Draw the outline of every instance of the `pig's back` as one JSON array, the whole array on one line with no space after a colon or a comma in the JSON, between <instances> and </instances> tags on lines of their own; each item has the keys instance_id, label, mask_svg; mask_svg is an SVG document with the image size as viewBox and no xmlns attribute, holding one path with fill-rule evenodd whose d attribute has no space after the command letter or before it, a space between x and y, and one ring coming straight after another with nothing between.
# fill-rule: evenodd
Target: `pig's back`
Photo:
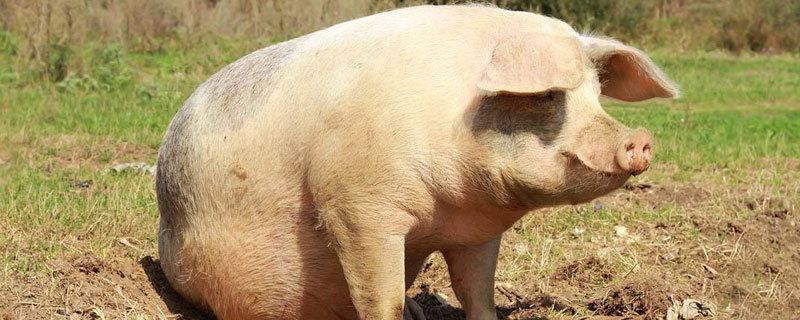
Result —
<instances>
[{"instance_id":1,"label":"pig's back","mask_svg":"<svg viewBox=\"0 0 800 320\"><path fill-rule=\"evenodd\" d=\"M377 140L386 133L415 151L422 145L408 145L417 138L420 144L439 141L441 136L450 134L437 129L451 126L479 94L475 85L491 58L492 48L502 30L532 28L541 32L575 32L563 23L542 16L477 6L422 6L396 10L342 23L323 30L251 53L221 70L197 89L187 105L193 105L188 113L195 116L191 124L198 128L197 138L202 150L218 159L220 147L230 153L245 154L252 151L263 157L297 160L332 132L372 132Z\"/></svg>"}]
</instances>

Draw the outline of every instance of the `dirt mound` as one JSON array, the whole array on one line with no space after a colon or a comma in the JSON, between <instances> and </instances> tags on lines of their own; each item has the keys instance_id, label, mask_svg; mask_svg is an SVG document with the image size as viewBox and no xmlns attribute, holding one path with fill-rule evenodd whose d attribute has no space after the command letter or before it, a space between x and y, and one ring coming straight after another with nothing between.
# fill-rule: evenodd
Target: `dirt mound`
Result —
<instances>
[{"instance_id":1,"label":"dirt mound","mask_svg":"<svg viewBox=\"0 0 800 320\"><path fill-rule=\"evenodd\" d=\"M566 281L567 283L581 287L586 287L593 284L604 284L613 280L614 276L614 270L607 262L595 256L590 257L574 261L560 268L553 274L552 279L558 281Z\"/></svg>"},{"instance_id":2,"label":"dirt mound","mask_svg":"<svg viewBox=\"0 0 800 320\"><path fill-rule=\"evenodd\" d=\"M513 291L509 288L502 285L498 285L495 290L513 302L509 304L499 304L497 307L497 314L499 319L535 319L540 318L552 311L568 315L574 315L577 311L569 304L571 303L562 298L539 291L535 293L531 298Z\"/></svg>"},{"instance_id":3,"label":"dirt mound","mask_svg":"<svg viewBox=\"0 0 800 320\"><path fill-rule=\"evenodd\" d=\"M760 197L742 200L742 205L749 211L753 212L772 218L780 219L782 220L787 218L791 213L791 206L788 200L784 199L764 196L766 197Z\"/></svg>"},{"instance_id":4,"label":"dirt mound","mask_svg":"<svg viewBox=\"0 0 800 320\"><path fill-rule=\"evenodd\" d=\"M518 292L513 289L503 285L497 285L496 292L500 295L504 296L508 299L506 303L502 303L498 298L498 304L496 308L496 314L499 319L506 319L510 320L523 319L537 319L547 314L552 311L573 315L576 313L575 309L569 306L569 302L557 297L539 291L530 297L523 293ZM458 301L444 301L442 296L426 285L422 285L421 291L412 298L420 304L426 317L432 320L461 320L466 319L465 312L457 306ZM452 306L450 303L457 304Z\"/></svg>"},{"instance_id":5,"label":"dirt mound","mask_svg":"<svg viewBox=\"0 0 800 320\"><path fill-rule=\"evenodd\" d=\"M96 256L79 256L71 259L70 263L72 267L76 269L83 274L88 275L100 272L105 267L105 263ZM62 269L58 271L63 271Z\"/></svg>"},{"instance_id":6,"label":"dirt mound","mask_svg":"<svg viewBox=\"0 0 800 320\"><path fill-rule=\"evenodd\" d=\"M612 316L641 316L645 319L663 319L672 303L673 298L681 298L686 295L682 289L672 287L669 281L665 277L652 274L643 274L632 279L624 281L609 288L606 294L589 302L587 308L599 315Z\"/></svg>"}]
</instances>

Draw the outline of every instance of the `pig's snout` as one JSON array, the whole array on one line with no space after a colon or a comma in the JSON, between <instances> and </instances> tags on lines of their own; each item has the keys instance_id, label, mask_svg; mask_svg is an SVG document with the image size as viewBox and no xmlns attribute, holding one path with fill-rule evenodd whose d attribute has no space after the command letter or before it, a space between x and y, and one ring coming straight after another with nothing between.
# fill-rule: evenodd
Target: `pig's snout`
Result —
<instances>
[{"instance_id":1,"label":"pig's snout","mask_svg":"<svg viewBox=\"0 0 800 320\"><path fill-rule=\"evenodd\" d=\"M653 144L651 134L646 130L642 129L638 129L631 132L621 143L616 155L616 160L620 167L627 172L635 176L647 170L652 160L652 146Z\"/></svg>"}]
</instances>

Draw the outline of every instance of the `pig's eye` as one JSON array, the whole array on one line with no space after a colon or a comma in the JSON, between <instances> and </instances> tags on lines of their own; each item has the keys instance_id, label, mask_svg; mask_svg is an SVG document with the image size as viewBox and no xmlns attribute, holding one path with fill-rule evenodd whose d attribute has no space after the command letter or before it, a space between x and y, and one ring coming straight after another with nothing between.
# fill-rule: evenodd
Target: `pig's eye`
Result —
<instances>
[{"instance_id":1,"label":"pig's eye","mask_svg":"<svg viewBox=\"0 0 800 320\"><path fill-rule=\"evenodd\" d=\"M564 96L564 91L552 90L541 94L536 97L536 99L539 103L544 104L552 104L557 102L558 101L563 100Z\"/></svg>"},{"instance_id":2,"label":"pig's eye","mask_svg":"<svg viewBox=\"0 0 800 320\"><path fill-rule=\"evenodd\" d=\"M544 113L551 113L556 112L561 109L564 104L565 98L565 91L554 90L546 92L533 96L532 97L531 105L537 106L533 109L539 114Z\"/></svg>"}]
</instances>

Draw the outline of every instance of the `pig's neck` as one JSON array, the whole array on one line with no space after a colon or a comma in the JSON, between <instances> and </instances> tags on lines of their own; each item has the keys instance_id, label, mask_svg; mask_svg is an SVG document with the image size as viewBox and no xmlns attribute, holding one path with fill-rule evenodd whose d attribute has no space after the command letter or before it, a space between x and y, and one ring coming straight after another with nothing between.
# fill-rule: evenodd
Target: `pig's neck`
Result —
<instances>
[{"instance_id":1,"label":"pig's neck","mask_svg":"<svg viewBox=\"0 0 800 320\"><path fill-rule=\"evenodd\" d=\"M485 243L495 238L511 227L517 221L525 215L529 210L513 210L479 206L469 207L440 204L435 212L427 219L418 220L417 225L407 234L407 245L411 247L429 248L434 251L457 247L472 246Z\"/></svg>"}]
</instances>

